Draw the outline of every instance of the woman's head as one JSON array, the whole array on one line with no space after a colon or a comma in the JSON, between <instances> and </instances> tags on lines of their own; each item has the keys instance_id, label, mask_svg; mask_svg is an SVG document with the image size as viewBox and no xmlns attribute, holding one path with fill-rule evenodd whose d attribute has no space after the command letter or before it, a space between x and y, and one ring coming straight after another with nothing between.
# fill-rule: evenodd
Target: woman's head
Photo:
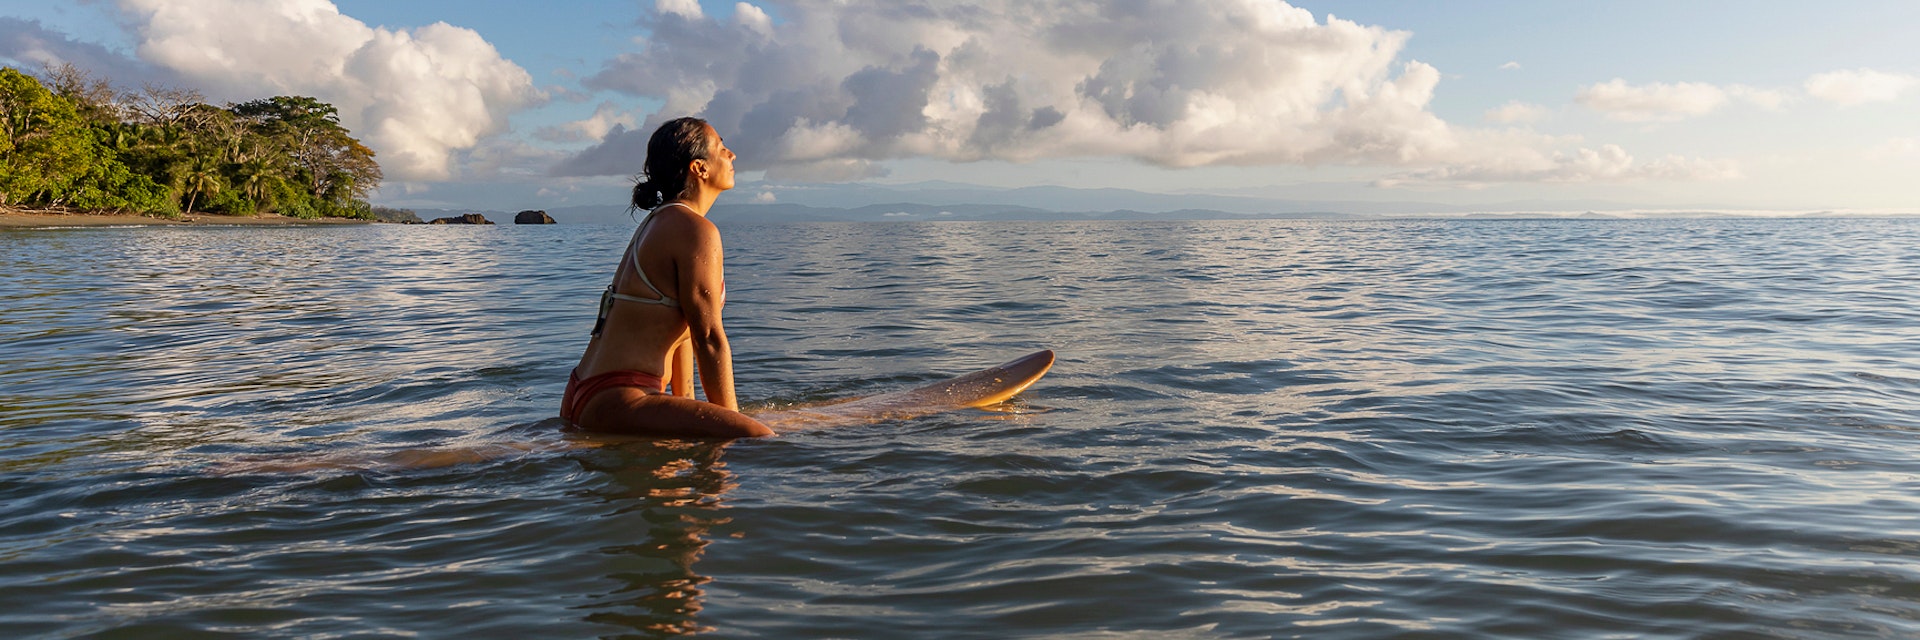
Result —
<instances>
[{"instance_id":1,"label":"woman's head","mask_svg":"<svg viewBox=\"0 0 1920 640\"><path fill-rule=\"evenodd\" d=\"M708 159L712 146L713 129L702 118L684 117L663 123L650 137L642 170L642 180L634 186L632 206L643 209L652 209L669 200L679 197L688 185L693 161Z\"/></svg>"}]
</instances>

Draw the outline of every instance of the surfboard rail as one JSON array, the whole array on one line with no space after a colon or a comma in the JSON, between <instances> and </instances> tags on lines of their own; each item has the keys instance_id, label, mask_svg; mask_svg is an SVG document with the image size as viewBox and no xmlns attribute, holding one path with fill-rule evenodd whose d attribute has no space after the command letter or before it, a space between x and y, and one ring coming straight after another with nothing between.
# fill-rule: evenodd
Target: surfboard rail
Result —
<instances>
[{"instance_id":1,"label":"surfboard rail","mask_svg":"<svg viewBox=\"0 0 1920 640\"><path fill-rule=\"evenodd\" d=\"M778 431L907 418L963 408L988 406L1006 401L1032 385L1048 372L1057 358L1053 350L1042 350L999 365L913 388L803 408L792 408L756 414L752 416Z\"/></svg>"}]
</instances>

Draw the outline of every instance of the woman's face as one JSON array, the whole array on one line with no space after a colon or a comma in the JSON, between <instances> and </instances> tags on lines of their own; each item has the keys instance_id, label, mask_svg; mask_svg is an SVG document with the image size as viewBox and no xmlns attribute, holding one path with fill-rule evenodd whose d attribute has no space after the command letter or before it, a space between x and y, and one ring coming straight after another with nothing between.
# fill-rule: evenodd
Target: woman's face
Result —
<instances>
[{"instance_id":1,"label":"woman's face","mask_svg":"<svg viewBox=\"0 0 1920 640\"><path fill-rule=\"evenodd\" d=\"M735 155L727 146L717 132L710 125L707 129L707 136L710 146L706 161L706 174L702 179L709 187L721 191L732 189L735 185L734 163Z\"/></svg>"}]
</instances>

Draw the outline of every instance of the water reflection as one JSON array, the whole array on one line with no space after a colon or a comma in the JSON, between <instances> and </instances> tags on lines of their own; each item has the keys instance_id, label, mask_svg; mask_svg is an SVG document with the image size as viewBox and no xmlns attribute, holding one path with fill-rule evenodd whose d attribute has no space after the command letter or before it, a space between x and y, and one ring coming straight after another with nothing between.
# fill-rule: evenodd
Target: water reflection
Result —
<instances>
[{"instance_id":1,"label":"water reflection","mask_svg":"<svg viewBox=\"0 0 1920 640\"><path fill-rule=\"evenodd\" d=\"M722 496L735 486L734 475L720 459L728 443L666 440L617 443L580 458L585 469L603 473L612 481L596 491L598 499L616 507L609 515L628 521L636 515L645 528L638 542L599 548L607 557L601 566L615 569L607 577L621 586L583 607L588 622L623 626L656 636L689 635L715 629L697 620L705 593L703 587L713 579L694 570L714 534L713 529L731 522Z\"/></svg>"},{"instance_id":2,"label":"water reflection","mask_svg":"<svg viewBox=\"0 0 1920 640\"><path fill-rule=\"evenodd\" d=\"M1920 321L1920 224L1896 222L1638 221L1321 223L1282 222L839 225L745 225L727 230L741 394L768 407L903 387L1029 348L1057 348L1067 359L1029 399L1052 410L993 425L978 413L817 432L739 445L631 442L563 433L553 412L592 318L592 301L632 226L468 229L395 227L264 230L75 230L0 237L0 502L0 636L431 635L668 637L708 631L742 637L1198 636L1431 637L1751 636L1798 628L1806 634L1913 636L1920 619L1915 439L1920 363L1910 345Z\"/></svg>"}]
</instances>

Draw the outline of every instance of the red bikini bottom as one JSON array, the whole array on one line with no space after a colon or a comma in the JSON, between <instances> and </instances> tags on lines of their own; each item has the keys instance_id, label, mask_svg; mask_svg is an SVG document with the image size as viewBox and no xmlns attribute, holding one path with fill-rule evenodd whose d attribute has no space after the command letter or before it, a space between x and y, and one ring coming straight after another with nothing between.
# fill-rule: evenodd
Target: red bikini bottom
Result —
<instances>
[{"instance_id":1,"label":"red bikini bottom","mask_svg":"<svg viewBox=\"0 0 1920 640\"><path fill-rule=\"evenodd\" d=\"M576 370L570 374L563 396L561 417L577 424L579 415L589 401L603 391L616 388L631 387L643 388L655 391L665 391L665 381L659 376L645 372L629 370L604 372L584 379L579 378Z\"/></svg>"}]
</instances>

